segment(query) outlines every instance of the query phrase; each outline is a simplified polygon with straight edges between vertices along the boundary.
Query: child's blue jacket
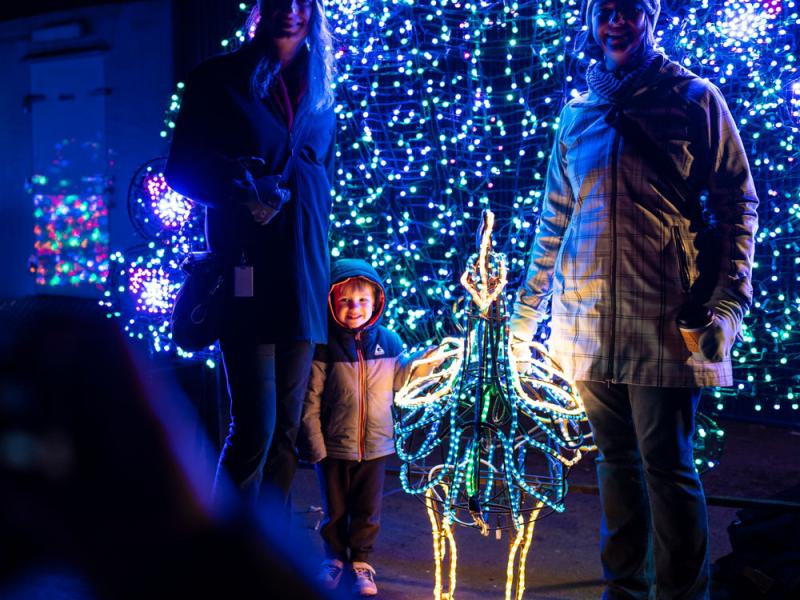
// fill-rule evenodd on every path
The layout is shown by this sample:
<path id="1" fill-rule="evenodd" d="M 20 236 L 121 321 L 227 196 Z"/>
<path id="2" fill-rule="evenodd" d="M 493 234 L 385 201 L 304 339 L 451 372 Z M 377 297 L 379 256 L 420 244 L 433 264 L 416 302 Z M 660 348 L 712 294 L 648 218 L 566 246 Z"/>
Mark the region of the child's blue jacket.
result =
<path id="1" fill-rule="evenodd" d="M 329 303 L 330 323 L 328 344 L 317 346 L 303 409 L 302 430 L 299 446 L 301 457 L 315 463 L 326 457 L 356 461 L 374 459 L 394 453 L 392 405 L 394 394 L 405 382 L 410 371 L 412 358 L 403 353 L 402 341 L 397 334 L 379 324 L 385 303 L 383 288 L 375 270 L 365 261 L 353 259 L 342 259 L 333 264 L 331 275 L 332 286 L 351 278 L 364 277 L 380 288 L 372 319 L 357 330 L 346 329 L 334 317 Z"/>

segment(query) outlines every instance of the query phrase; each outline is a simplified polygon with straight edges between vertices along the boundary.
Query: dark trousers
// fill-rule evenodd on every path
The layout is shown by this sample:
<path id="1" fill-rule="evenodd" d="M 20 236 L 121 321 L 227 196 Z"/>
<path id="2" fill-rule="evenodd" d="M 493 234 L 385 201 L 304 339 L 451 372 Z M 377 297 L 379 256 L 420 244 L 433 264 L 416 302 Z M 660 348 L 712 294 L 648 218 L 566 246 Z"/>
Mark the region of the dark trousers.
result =
<path id="1" fill-rule="evenodd" d="M 278 344 L 247 344 L 222 340 L 221 345 L 230 401 L 230 421 L 229 430 L 218 462 L 217 477 L 224 470 L 246 499 L 254 504 L 258 501 L 263 478 L 264 490 L 287 509 L 289 491 L 297 466 L 297 453 L 295 444 L 314 351 L 314 344 L 307 342 L 297 342 Z"/>
<path id="2" fill-rule="evenodd" d="M 349 560 L 367 562 L 380 528 L 380 517 L 385 476 L 386 457 L 361 462 L 328 458 L 317 464 L 316 468 L 322 492 L 325 509 L 325 515 L 320 532 L 323 539 L 327 557 L 347 561 L 349 552 Z"/>
<path id="3" fill-rule="evenodd" d="M 708 598 L 709 573 L 707 516 L 704 494 L 693 460 L 691 439 L 694 431 L 694 417 L 700 397 L 700 388 L 662 388 L 583 381 L 577 383 L 598 448 L 597 470 L 602 510 L 601 535 L 601 559 L 608 588 L 602 597 L 607 600 L 648 600 L 653 585 L 656 600 L 704 600 Z"/>

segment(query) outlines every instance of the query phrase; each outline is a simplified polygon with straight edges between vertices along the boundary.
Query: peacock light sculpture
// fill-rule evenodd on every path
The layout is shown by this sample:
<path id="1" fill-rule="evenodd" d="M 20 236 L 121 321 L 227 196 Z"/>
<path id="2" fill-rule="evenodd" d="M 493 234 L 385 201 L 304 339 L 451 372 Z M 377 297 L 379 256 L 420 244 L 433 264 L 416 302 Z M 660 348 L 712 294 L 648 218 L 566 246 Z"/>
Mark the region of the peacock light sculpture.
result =
<path id="1" fill-rule="evenodd" d="M 434 598 L 453 598 L 456 586 L 457 547 L 452 529 L 454 524 L 478 528 L 484 536 L 492 530 L 512 529 L 507 568 L 506 598 L 521 598 L 525 587 L 525 566 L 535 521 L 545 511 L 563 512 L 568 469 L 587 451 L 594 449 L 584 407 L 575 390 L 541 344 L 534 342 L 516 344 L 512 351 L 508 327 L 509 316 L 504 291 L 507 282 L 506 256 L 492 251 L 493 212 L 485 210 L 478 236 L 478 249 L 460 280 L 468 295 L 462 336 L 445 338 L 437 348 L 416 363 L 422 374 L 411 378 L 395 397 L 397 453 L 402 462 L 400 479 L 406 492 L 423 497 L 432 526 L 435 566 Z M 443 563 L 449 560 L 448 583 L 443 583 Z"/>

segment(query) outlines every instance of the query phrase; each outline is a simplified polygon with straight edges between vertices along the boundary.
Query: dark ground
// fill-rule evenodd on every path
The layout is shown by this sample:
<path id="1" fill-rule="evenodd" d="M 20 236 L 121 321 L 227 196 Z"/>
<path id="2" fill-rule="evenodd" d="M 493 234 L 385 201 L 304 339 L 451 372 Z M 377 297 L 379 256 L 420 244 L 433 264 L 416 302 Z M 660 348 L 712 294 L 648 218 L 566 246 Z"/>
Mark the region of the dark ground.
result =
<path id="1" fill-rule="evenodd" d="M 597 495 L 573 492 L 568 495 L 566 513 L 549 515 L 537 523 L 527 565 L 525 598 L 532 600 L 594 600 L 600 597 L 602 589 L 598 552 L 599 501 Z M 765 498 L 800 483 L 800 432 L 760 425 L 722 420 L 720 424 L 726 432 L 727 443 L 720 465 L 702 477 L 707 496 L 725 496 Z M 396 476 L 387 476 L 381 532 L 372 562 L 376 569 L 380 600 L 433 598 L 433 552 L 429 522 L 422 501 L 403 492 Z M 459 600 L 504 598 L 509 537 L 506 531 L 498 541 L 493 534 L 485 538 L 473 529 L 457 528 L 456 535 L 458 546 L 458 577 L 455 597 Z M 298 474 L 293 495 L 298 535 L 308 538 L 312 547 L 321 554 L 321 541 L 313 528 L 320 515 L 312 509 L 322 504 L 313 470 L 301 469 Z M 736 509 L 710 506 L 711 562 L 731 551 L 726 529 L 735 518 Z M 574 484 L 595 484 L 593 454 L 589 454 L 573 469 L 569 481 Z"/>

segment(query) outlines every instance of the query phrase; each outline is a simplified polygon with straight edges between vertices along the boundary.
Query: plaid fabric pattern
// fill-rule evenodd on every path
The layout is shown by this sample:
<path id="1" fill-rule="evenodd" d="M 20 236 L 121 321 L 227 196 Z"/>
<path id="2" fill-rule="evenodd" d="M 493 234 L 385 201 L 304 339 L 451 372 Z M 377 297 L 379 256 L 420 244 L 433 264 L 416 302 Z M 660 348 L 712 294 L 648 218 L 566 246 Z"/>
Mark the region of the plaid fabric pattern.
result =
<path id="1" fill-rule="evenodd" d="M 622 105 L 611 104 L 590 91 L 570 102 L 561 113 L 559 131 L 550 158 L 545 195 L 524 285 L 519 289 L 513 319 L 531 323 L 551 313 L 551 350 L 571 379 L 666 387 L 732 386 L 731 358 L 719 363 L 695 360 L 687 350 L 676 325 L 677 314 L 690 297 L 706 285 L 702 300 L 737 330 L 752 299 L 751 276 L 758 201 L 739 134 L 720 91 L 669 60 Z M 660 179 L 656 169 L 604 119 L 613 110 L 634 121 L 673 163 L 695 195 L 686 206 Z M 701 190 L 707 194 L 703 204 Z"/>

